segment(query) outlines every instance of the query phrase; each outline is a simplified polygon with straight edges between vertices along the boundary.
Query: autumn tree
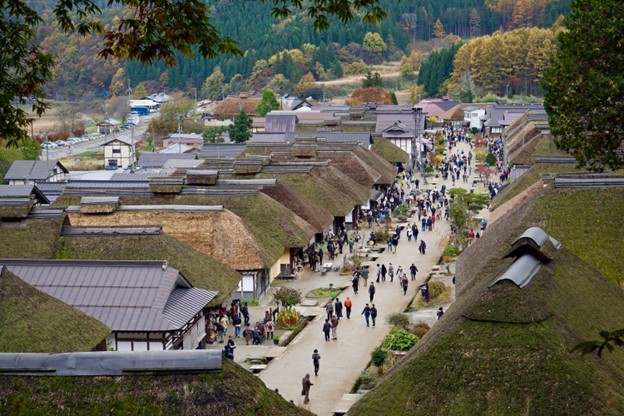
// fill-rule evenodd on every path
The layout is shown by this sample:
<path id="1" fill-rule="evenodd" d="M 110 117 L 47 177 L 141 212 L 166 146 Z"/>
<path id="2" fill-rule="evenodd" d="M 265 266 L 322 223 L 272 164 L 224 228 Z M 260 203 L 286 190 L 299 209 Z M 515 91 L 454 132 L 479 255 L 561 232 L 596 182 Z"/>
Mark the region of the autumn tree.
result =
<path id="1" fill-rule="evenodd" d="M 127 94 L 127 88 L 124 69 L 123 68 L 119 68 L 114 75 L 111 81 L 110 92 L 115 96 L 119 96 Z"/>
<path id="2" fill-rule="evenodd" d="M 379 33 L 367 32 L 363 39 L 362 50 L 365 52 L 369 62 L 374 61 L 383 55 L 387 51 L 388 47 L 384 41 Z"/>
<path id="3" fill-rule="evenodd" d="M 580 165 L 596 170 L 602 170 L 608 167 L 616 169 L 623 163 L 624 127 L 622 116 L 624 111 L 624 44 L 621 37 L 624 30 L 621 2 L 617 0 L 574 0 L 571 5 L 573 13 L 564 20 L 565 30 L 559 34 L 560 49 L 551 57 L 550 66 L 544 71 L 542 85 L 545 91 L 544 104 L 549 116 L 550 127 L 558 147 L 574 156 Z"/>
<path id="4" fill-rule="evenodd" d="M 134 89 L 132 93 L 132 99 L 140 99 L 145 96 L 149 94 L 143 83 L 139 83 Z"/>
<path id="5" fill-rule="evenodd" d="M 106 2 L 95 0 L 66 0 L 54 3 L 53 18 L 59 31 L 84 36 L 94 33 L 104 41 L 97 55 L 102 58 L 111 58 L 137 60 L 148 65 L 160 59 L 167 65 L 176 65 L 179 56 L 191 56 L 198 55 L 206 59 L 225 54 L 242 54 L 242 50 L 232 38 L 221 33 L 212 21 L 214 14 L 202 0 L 171 1 L 167 0 L 113 0 Z M 35 41 L 38 35 L 35 28 L 44 21 L 30 1 L 8 0 L 2 3 L 2 18 L 0 22 L 0 45 L 10 52 L 3 54 L 0 75 L 0 137 L 5 138 L 8 146 L 17 146 L 19 141 L 28 135 L 26 128 L 31 122 L 27 114 L 19 105 L 28 102 L 32 103 L 32 110 L 40 117 L 48 107 L 44 86 L 53 75 L 55 60 L 52 54 L 45 52 Z M 281 19 L 304 12 L 311 18 L 314 30 L 328 29 L 331 17 L 336 17 L 344 24 L 357 19 L 367 24 L 376 24 L 388 14 L 379 5 L 377 0 L 345 0 L 338 3 L 321 0 L 313 0 L 305 3 L 297 0 L 273 1 L 272 15 Z M 129 10 L 113 25 L 106 25 L 102 22 L 100 5 L 121 5 Z"/>
<path id="6" fill-rule="evenodd" d="M 440 38 L 444 38 L 446 35 L 446 33 L 442 23 L 439 18 L 437 19 L 434 25 L 433 31 L 434 37 L 440 39 Z"/>
<path id="7" fill-rule="evenodd" d="M 263 91 L 262 97 L 256 108 L 256 113 L 261 117 L 265 117 L 267 113 L 273 110 L 277 110 L 281 107 L 275 95 L 274 91 L 268 88 L 264 88 Z"/>
<path id="8" fill-rule="evenodd" d="M 298 95 L 302 95 L 305 91 L 310 90 L 316 87 L 317 87 L 316 81 L 312 73 L 309 72 L 303 76 L 297 85 L 296 90 Z"/>
<path id="9" fill-rule="evenodd" d="M 414 104 L 418 103 L 420 100 L 426 96 L 424 90 L 424 86 L 421 84 L 413 84 L 409 89 L 410 103 Z"/>
<path id="10" fill-rule="evenodd" d="M 481 35 L 481 18 L 479 14 L 476 9 L 474 9 L 474 8 L 470 10 L 469 17 L 470 37 L 472 38 L 477 37 Z"/>
<path id="11" fill-rule="evenodd" d="M 208 99 L 213 100 L 217 100 L 221 98 L 223 90 L 224 82 L 225 77 L 220 68 L 216 67 L 212 74 L 206 78 L 201 90 L 201 96 Z"/>

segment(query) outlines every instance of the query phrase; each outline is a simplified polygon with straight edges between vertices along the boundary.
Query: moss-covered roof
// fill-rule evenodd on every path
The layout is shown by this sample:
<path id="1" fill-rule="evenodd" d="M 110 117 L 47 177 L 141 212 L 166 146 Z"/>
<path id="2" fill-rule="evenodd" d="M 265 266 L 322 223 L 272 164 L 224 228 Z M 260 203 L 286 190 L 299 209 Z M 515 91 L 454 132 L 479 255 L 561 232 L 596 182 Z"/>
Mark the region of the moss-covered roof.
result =
<path id="1" fill-rule="evenodd" d="M 167 234 L 159 235 L 143 235 L 107 236 L 101 235 L 79 236 L 62 236 L 59 243 L 59 258 L 74 259 L 103 260 L 167 260 L 170 266 L 176 268 L 193 286 L 209 290 L 218 291 L 218 296 L 211 303 L 221 303 L 236 289 L 241 277 L 239 273 L 199 251 L 194 247 Z"/>
<path id="2" fill-rule="evenodd" d="M 1 256 L 5 258 L 55 258 L 56 245 L 63 221 L 63 218 L 58 218 L 36 219 L 27 219 L 18 226 L 10 226 L 8 225 L 0 226 L 0 247 Z"/>
<path id="3" fill-rule="evenodd" d="M 360 184 L 333 166 L 324 166 L 322 167 L 314 167 L 311 172 L 314 175 L 322 179 L 340 191 L 344 195 L 352 199 L 356 203 L 351 205 L 351 210 L 354 205 L 367 204 L 370 197 L 370 188 Z"/>
<path id="4" fill-rule="evenodd" d="M 258 378 L 231 361 L 224 360 L 222 372 L 202 375 L 181 375 L 102 377 L 0 377 L 0 414 L 58 415 L 96 415 L 100 414 L 151 415 L 246 415 L 269 416 L 312 415 L 311 413 L 288 402 L 278 394 L 268 389 Z"/>
<path id="5" fill-rule="evenodd" d="M 578 227 L 566 233 L 558 232 L 558 212 L 565 206 L 583 197 L 574 191 L 548 190 L 528 200 L 488 227 L 484 236 L 461 255 L 457 273 L 458 284 L 465 279 L 471 282 L 462 286 L 459 298 L 444 316 L 394 370 L 375 388 L 354 405 L 351 412 L 358 415 L 387 414 L 435 414 L 439 415 L 474 414 L 506 415 L 515 414 L 581 414 L 588 415 L 619 414 L 624 412 L 624 395 L 621 388 L 624 382 L 624 351 L 619 349 L 600 358 L 594 355 L 583 356 L 569 351 L 580 341 L 595 338 L 599 330 L 624 327 L 624 301 L 621 291 L 589 261 L 584 261 L 570 239 L 589 242 L 582 229 Z M 511 260 L 502 258 L 515 238 L 532 225 L 543 226 L 548 233 L 562 242 L 563 247 L 557 251 L 552 262 L 543 266 L 530 283 L 522 289 L 507 281 L 489 287 Z M 601 218 L 619 231 L 624 217 L 607 219 L 609 207 L 605 207 Z M 584 211 L 596 210 L 596 206 L 589 205 Z M 623 200 L 621 193 L 613 198 Z"/>
<path id="6" fill-rule="evenodd" d="M 33 352 L 50 353 L 92 350 L 112 332 L 107 326 L 82 312 L 40 291 L 22 280 L 3 267 L 0 262 L 0 352 Z M 7 414 L 1 410 L 0 414 Z"/>
<path id="7" fill-rule="evenodd" d="M 371 145 L 371 150 L 376 153 L 382 157 L 387 161 L 391 163 L 407 163 L 409 159 L 410 155 L 409 154 L 392 143 L 388 139 L 381 137 L 374 137 L 372 147 Z"/>
<path id="8" fill-rule="evenodd" d="M 376 152 L 359 147 L 355 151 L 356 155 L 362 159 L 366 163 L 371 166 L 381 174 L 381 178 L 377 182 L 377 184 L 383 184 L 387 185 L 391 184 L 395 181 L 397 173 L 397 167 L 393 165 Z"/>

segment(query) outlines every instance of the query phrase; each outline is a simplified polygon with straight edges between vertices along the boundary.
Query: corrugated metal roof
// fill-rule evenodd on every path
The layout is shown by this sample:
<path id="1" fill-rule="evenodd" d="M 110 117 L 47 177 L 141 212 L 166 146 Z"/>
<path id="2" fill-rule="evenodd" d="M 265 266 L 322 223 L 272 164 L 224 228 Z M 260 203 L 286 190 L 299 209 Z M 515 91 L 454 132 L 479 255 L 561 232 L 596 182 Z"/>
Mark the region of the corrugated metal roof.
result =
<path id="1" fill-rule="evenodd" d="M 18 185 L 0 185 L 0 203 L 3 203 L 12 198 L 22 198 L 35 199 L 37 203 L 45 204 L 49 204 L 50 202 L 48 198 L 40 191 L 37 185 L 30 183 L 32 184 Z"/>
<path id="2" fill-rule="evenodd" d="M 548 234 L 542 229 L 539 227 L 530 227 L 520 236 L 512 242 L 512 247 L 519 241 L 526 238 L 531 239 L 539 247 L 543 246 L 545 242 L 549 239 L 557 249 L 561 247 L 560 241 L 559 242 Z"/>
<path id="3" fill-rule="evenodd" d="M 116 211 L 162 211 L 185 212 L 216 212 L 224 210 L 222 205 L 200 205 L 196 206 L 184 205 L 120 205 Z"/>
<path id="4" fill-rule="evenodd" d="M 55 354 L 31 353 L 0 353 L 0 375 L 57 376 L 119 376 L 155 374 L 197 374 L 220 371 L 222 366 L 222 355 L 220 350 L 180 350 L 176 351 L 109 352 L 76 352 Z"/>
<path id="5" fill-rule="evenodd" d="M 192 286 L 175 269 L 164 266 L 163 262 L 151 261 L 123 261 L 27 260 L 1 259 L 0 263 L 18 277 L 40 290 L 84 312 L 105 324 L 114 331 L 175 331 L 181 327 L 170 321 L 164 313 L 164 308 L 171 293 L 179 286 L 188 287 Z M 196 304 L 187 304 L 188 309 L 183 312 L 192 317 L 201 310 Z M 198 299 L 215 295 L 211 292 L 197 288 L 193 295 Z"/>
<path id="6" fill-rule="evenodd" d="M 170 322 L 179 327 L 181 327 L 192 319 L 197 312 L 193 313 L 193 311 L 199 311 L 217 296 L 217 292 L 194 288 L 181 288 L 177 287 L 169 296 L 163 312 Z"/>
<path id="7" fill-rule="evenodd" d="M 276 179 L 219 179 L 216 184 L 219 186 L 272 186 L 276 184 Z"/>
<path id="8" fill-rule="evenodd" d="M 541 266 L 541 262 L 537 258 L 530 254 L 525 254 L 517 259 L 492 285 L 504 280 L 509 280 L 515 283 L 518 287 L 523 288 L 527 285 L 539 270 Z"/>
<path id="9" fill-rule="evenodd" d="M 104 236 L 108 235 L 111 236 L 134 235 L 160 235 L 163 229 L 159 226 L 146 226 L 142 227 L 136 226 L 118 226 L 90 227 L 92 226 L 85 227 L 63 226 L 61 230 L 61 235 L 86 236 Z"/>
<path id="10" fill-rule="evenodd" d="M 167 176 L 171 173 L 167 171 L 157 170 L 140 170 L 132 172 L 126 172 L 114 173 L 109 180 L 114 181 L 147 181 L 149 177 Z"/>
<path id="11" fill-rule="evenodd" d="M 199 158 L 210 159 L 233 159 L 239 156 L 245 149 L 245 144 L 204 144 L 201 149 L 198 155 Z"/>
<path id="12" fill-rule="evenodd" d="M 119 196 L 104 196 L 102 197 L 82 197 L 80 201 L 80 205 L 86 204 L 84 205 L 95 204 L 119 204 Z"/>
<path id="13" fill-rule="evenodd" d="M 286 136 L 285 132 L 281 133 L 274 133 L 258 132 L 253 134 L 251 138 L 247 143 L 286 143 Z"/>
<path id="14" fill-rule="evenodd" d="M 171 159 L 166 161 L 163 167 L 164 169 L 189 168 L 194 168 L 199 166 L 204 163 L 204 159 Z"/>
<path id="15" fill-rule="evenodd" d="M 274 114 L 270 113 L 266 115 L 265 128 L 265 132 L 294 132 L 298 121 L 297 115 L 293 114 Z"/>

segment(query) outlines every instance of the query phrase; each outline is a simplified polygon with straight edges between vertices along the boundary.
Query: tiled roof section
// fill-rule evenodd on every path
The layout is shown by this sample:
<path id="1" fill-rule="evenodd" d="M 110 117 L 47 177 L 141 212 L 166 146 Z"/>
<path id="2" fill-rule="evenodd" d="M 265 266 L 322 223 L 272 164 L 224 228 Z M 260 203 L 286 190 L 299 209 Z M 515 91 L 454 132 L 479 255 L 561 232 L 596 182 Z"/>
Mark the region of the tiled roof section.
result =
<path id="1" fill-rule="evenodd" d="M 121 376 L 155 374 L 192 374 L 205 373 L 222 370 L 222 355 L 220 350 L 182 350 L 175 351 L 109 352 L 77 352 L 53 354 L 35 353 L 10 353 L 0 354 L 0 375 L 57 376 Z"/>
<path id="2" fill-rule="evenodd" d="M 259 132 L 257 133 L 253 133 L 252 138 L 247 142 L 250 143 L 286 143 L 286 133 L 275 133 Z"/>
<path id="3" fill-rule="evenodd" d="M 211 301 L 217 296 L 217 292 L 196 288 L 185 288 L 177 287 L 171 293 L 164 308 L 163 313 L 171 323 L 178 327 L 181 327 L 188 322 Z"/>
<path id="4" fill-rule="evenodd" d="M 398 122 L 406 127 L 411 130 L 415 130 L 416 122 L 414 113 L 382 113 L 377 115 L 377 120 L 375 130 L 376 133 L 381 133 L 390 127 L 395 123 Z M 425 123 L 427 115 L 423 113 L 420 117 L 420 123 L 421 131 L 424 131 Z"/>
<path id="5" fill-rule="evenodd" d="M 163 176 L 167 176 L 171 173 L 167 171 L 158 170 L 160 171 L 152 170 L 139 170 L 132 172 L 124 172 L 114 173 L 111 177 L 110 181 L 145 181 L 147 182 L 150 177 Z"/>
<path id="6" fill-rule="evenodd" d="M 197 306 L 200 299 L 213 299 L 216 293 L 197 288 L 193 293 L 193 302 L 186 305 L 175 303 L 178 296 L 173 300 L 176 306 L 175 322 L 171 321 L 164 311 L 172 293 L 177 287 L 190 288 L 190 284 L 177 270 L 157 261 L 105 261 L 25 260 L 3 259 L 0 262 L 11 272 L 38 289 L 84 312 L 110 327 L 114 331 L 172 331 L 180 328 L 179 321 L 182 316 L 195 316 L 202 308 Z"/>
<path id="7" fill-rule="evenodd" d="M 39 160 L 35 161 L 31 160 L 15 160 L 4 177 L 5 180 L 21 180 L 28 176 L 28 180 L 39 181 L 45 181 L 50 177 L 55 166 L 58 166 L 64 173 L 68 173 L 67 169 L 62 164 L 55 160 Z"/>
<path id="8" fill-rule="evenodd" d="M 204 144 L 199 152 L 198 157 L 202 159 L 233 159 L 239 156 L 245 149 L 245 144 Z"/>
<path id="9" fill-rule="evenodd" d="M 40 203 L 47 204 L 50 202 L 43 193 L 39 189 L 37 185 L 33 184 L 26 184 L 24 185 L 0 185 L 0 203 L 8 203 L 9 200 L 14 199 L 23 199 L 34 200 Z"/>

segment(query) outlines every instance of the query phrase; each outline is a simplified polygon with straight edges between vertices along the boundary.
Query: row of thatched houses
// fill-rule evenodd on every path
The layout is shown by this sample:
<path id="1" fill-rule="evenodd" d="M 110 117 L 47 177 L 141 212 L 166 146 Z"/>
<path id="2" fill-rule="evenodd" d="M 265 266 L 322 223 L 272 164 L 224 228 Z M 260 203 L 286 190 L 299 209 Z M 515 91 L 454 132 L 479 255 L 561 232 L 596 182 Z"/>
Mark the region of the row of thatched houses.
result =
<path id="1" fill-rule="evenodd" d="M 397 168 L 375 152 L 357 142 L 301 139 L 288 143 L 254 143 L 245 147 L 236 158 L 217 157 L 193 160 L 194 164 L 182 163 L 177 167 L 133 174 L 117 174 L 109 180 L 73 180 L 47 187 L 45 183 L 16 186 L 0 185 L 0 216 L 3 274 L 12 278 L 0 280 L 0 285 L 26 286 L 38 289 L 46 300 L 40 304 L 63 302 L 72 319 L 54 318 L 41 334 L 46 342 L 46 334 L 68 331 L 67 322 L 83 334 L 72 345 L 58 344 L 58 351 L 101 349 L 128 351 L 175 349 L 192 349 L 203 345 L 211 309 L 235 299 L 256 299 L 262 297 L 273 279 L 292 276 L 296 262 L 305 250 L 320 239 L 323 233 L 356 221 L 361 210 L 370 207 L 396 178 Z M 9 325 L 2 351 L 50 350 L 11 337 L 15 329 Z M 23 305 L 12 310 L 10 318 L 40 319 L 40 314 Z M 102 325 L 109 330 L 102 337 Z M 46 191 L 54 202 L 50 206 Z"/>

